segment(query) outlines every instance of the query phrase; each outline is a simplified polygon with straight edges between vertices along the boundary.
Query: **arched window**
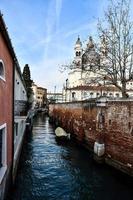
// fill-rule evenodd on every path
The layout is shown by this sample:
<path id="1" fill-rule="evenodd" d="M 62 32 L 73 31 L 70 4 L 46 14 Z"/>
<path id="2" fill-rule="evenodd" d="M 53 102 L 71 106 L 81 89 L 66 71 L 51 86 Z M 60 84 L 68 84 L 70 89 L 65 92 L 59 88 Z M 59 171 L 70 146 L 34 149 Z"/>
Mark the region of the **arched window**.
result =
<path id="1" fill-rule="evenodd" d="M 119 93 L 116 93 L 116 97 L 119 98 Z"/>
<path id="2" fill-rule="evenodd" d="M 103 96 L 107 96 L 107 92 L 106 94 L 104 91 Z"/>
<path id="3" fill-rule="evenodd" d="M 95 94 L 97 95 L 98 98 L 100 95 L 100 93 Z"/>
<path id="4" fill-rule="evenodd" d="M 2 60 L 0 60 L 0 79 L 5 80 L 5 69 L 4 64 Z"/>
<path id="5" fill-rule="evenodd" d="M 93 96 L 93 92 L 91 92 L 90 95 L 91 99 Z"/>
<path id="6" fill-rule="evenodd" d="M 76 96 L 76 93 L 74 92 L 72 92 L 72 100 L 75 100 Z"/>
<path id="7" fill-rule="evenodd" d="M 110 95 L 108 96 L 113 97 L 113 94 L 111 93 L 108 94 Z"/>
<path id="8" fill-rule="evenodd" d="M 76 52 L 76 56 L 79 56 L 79 52 Z"/>

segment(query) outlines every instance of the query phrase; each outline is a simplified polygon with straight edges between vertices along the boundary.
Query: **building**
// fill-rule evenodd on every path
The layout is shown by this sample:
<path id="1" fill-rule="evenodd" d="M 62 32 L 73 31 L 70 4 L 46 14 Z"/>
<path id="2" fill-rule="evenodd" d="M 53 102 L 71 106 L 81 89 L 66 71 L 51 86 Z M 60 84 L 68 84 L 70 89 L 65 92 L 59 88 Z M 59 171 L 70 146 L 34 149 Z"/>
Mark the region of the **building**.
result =
<path id="1" fill-rule="evenodd" d="M 27 98 L 27 94 L 25 85 L 20 68 L 18 63 L 16 63 L 15 68 L 14 86 L 14 152 L 13 169 L 13 181 L 14 181 L 18 165 L 20 155 L 23 142 L 24 135 L 26 126 L 27 112 L 27 103 L 28 99 Z"/>
<path id="2" fill-rule="evenodd" d="M 33 95 L 33 102 L 32 107 L 33 109 L 37 107 L 37 86 L 33 81 L 32 85 Z"/>
<path id="3" fill-rule="evenodd" d="M 12 183 L 16 173 L 17 168 L 23 140 L 24 136 L 26 123 L 27 113 L 27 94 L 24 81 L 22 75 L 17 58 L 14 51 L 4 20 L 0 13 L 0 200 L 4 200 L 5 198 L 11 183 Z"/>
<path id="4" fill-rule="evenodd" d="M 106 96 L 110 98 L 115 98 L 122 97 L 122 94 L 120 90 L 113 85 L 111 84 L 110 80 L 106 78 L 106 74 L 104 70 L 95 65 L 97 64 L 95 63 L 99 63 L 101 62 L 108 65 L 105 54 L 106 50 L 101 41 L 101 55 L 98 54 L 95 48 L 95 45 L 93 40 L 92 37 L 89 37 L 89 40 L 86 46 L 84 52 L 83 50 L 81 41 L 79 37 L 78 38 L 74 47 L 75 55 L 70 72 L 68 73 L 68 77 L 66 80 L 65 86 L 63 90 L 63 101 L 79 101 L 88 99 L 92 98 L 96 98 L 102 96 Z M 127 83 L 127 92 L 130 97 L 133 97 L 133 81 L 131 81 Z"/>
<path id="5" fill-rule="evenodd" d="M 59 92 L 48 92 L 47 94 L 47 98 L 49 103 L 58 103 L 63 101 L 63 94 Z"/>
<path id="6" fill-rule="evenodd" d="M 32 85 L 33 94 L 34 92 L 33 99 L 34 99 L 33 102 L 33 106 L 31 107 L 35 108 L 39 108 L 46 107 L 47 101 L 47 89 L 42 87 L 38 87 L 34 82 Z"/>
<path id="7" fill-rule="evenodd" d="M 14 109 L 13 111 L 14 97 L 13 95 L 14 91 L 14 69 L 16 57 L 8 34 L 6 26 L 1 13 L 0 14 L 0 199 L 3 200 L 9 187 L 9 184 L 12 176 L 13 156 L 13 117 Z"/>

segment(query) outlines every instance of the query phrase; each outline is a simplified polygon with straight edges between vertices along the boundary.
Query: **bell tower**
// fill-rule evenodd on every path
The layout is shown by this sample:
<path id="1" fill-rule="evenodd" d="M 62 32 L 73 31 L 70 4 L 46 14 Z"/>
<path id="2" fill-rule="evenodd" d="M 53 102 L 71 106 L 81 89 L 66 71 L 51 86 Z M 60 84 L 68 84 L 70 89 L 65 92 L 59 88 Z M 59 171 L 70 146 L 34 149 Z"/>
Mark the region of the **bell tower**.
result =
<path id="1" fill-rule="evenodd" d="M 109 60 L 107 59 L 108 55 L 108 45 L 107 40 L 104 34 L 103 36 L 102 34 L 101 39 L 100 53 L 100 62 L 104 64 L 106 63 L 107 65 Z"/>
<path id="2" fill-rule="evenodd" d="M 82 54 L 82 45 L 79 35 L 75 44 L 75 49 L 74 47 L 75 53 L 74 64 L 76 65 L 75 68 L 76 66 L 79 67 L 81 66 Z"/>

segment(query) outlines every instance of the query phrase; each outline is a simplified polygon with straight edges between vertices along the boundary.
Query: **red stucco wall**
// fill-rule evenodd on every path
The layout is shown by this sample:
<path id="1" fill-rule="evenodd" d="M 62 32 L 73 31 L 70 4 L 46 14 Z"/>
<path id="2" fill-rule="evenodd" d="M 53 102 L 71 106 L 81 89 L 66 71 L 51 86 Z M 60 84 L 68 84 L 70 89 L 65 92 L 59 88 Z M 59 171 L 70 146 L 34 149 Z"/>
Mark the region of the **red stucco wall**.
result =
<path id="1" fill-rule="evenodd" d="M 1 34 L 0 35 L 0 59 L 2 59 L 4 63 L 5 67 L 5 77 L 6 81 L 4 83 L 4 81 L 0 79 L 0 125 L 4 124 L 5 122 L 7 125 L 7 160 L 8 166 L 11 162 L 12 158 L 12 122 L 13 104 L 13 83 L 13 61 L 9 51 L 3 38 Z"/>

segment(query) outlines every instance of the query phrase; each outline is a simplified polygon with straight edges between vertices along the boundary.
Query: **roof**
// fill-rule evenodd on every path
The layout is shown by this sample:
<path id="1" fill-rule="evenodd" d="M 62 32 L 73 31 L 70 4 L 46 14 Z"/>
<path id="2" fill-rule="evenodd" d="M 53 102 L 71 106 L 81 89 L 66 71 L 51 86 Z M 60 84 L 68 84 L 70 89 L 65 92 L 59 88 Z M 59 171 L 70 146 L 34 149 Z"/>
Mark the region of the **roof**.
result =
<path id="1" fill-rule="evenodd" d="M 50 92 L 48 92 L 47 95 L 64 95 L 61 93 L 56 92 L 58 93 L 56 93 L 52 92 L 54 93 Z"/>
<path id="2" fill-rule="evenodd" d="M 79 35 L 76 42 L 76 44 L 82 45 Z"/>
<path id="3" fill-rule="evenodd" d="M 37 87 L 37 89 L 44 90 L 48 90 L 45 88 L 41 87 Z"/>
<path id="4" fill-rule="evenodd" d="M 96 91 L 103 90 L 108 92 L 111 91 L 109 92 L 113 91 L 120 92 L 122 91 L 116 87 L 112 85 L 113 86 L 109 85 L 111 86 L 104 85 L 106 86 L 95 86 L 89 85 L 85 86 L 82 85 L 74 87 L 70 88 L 67 88 L 67 90 L 76 90 L 83 91 L 81 90 L 85 91 L 89 90 L 87 91 L 92 90 Z M 127 89 L 127 92 L 133 92 L 133 89 Z"/>
<path id="5" fill-rule="evenodd" d="M 91 86 L 93 85 L 84 86 L 80 85 L 82 86 L 78 86 L 71 88 L 67 88 L 67 90 L 97 90 L 95 91 L 99 90 L 112 91 L 121 91 L 119 89 L 114 86 Z"/>

